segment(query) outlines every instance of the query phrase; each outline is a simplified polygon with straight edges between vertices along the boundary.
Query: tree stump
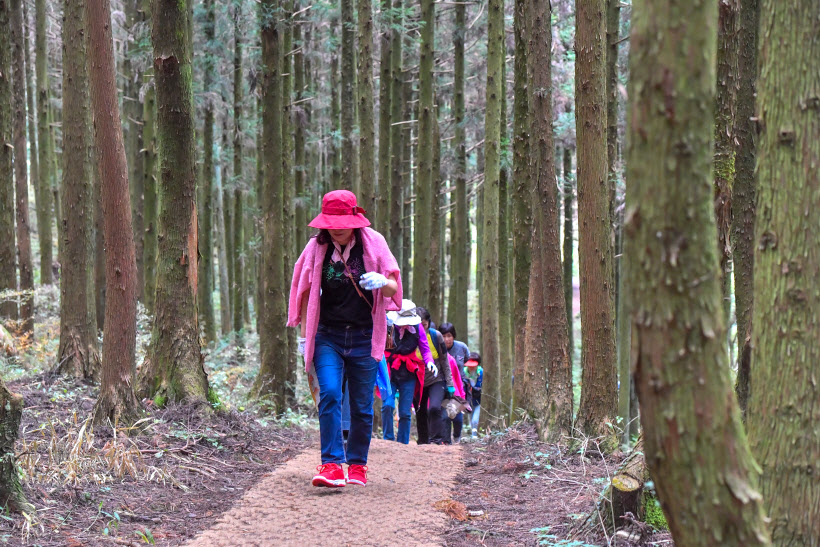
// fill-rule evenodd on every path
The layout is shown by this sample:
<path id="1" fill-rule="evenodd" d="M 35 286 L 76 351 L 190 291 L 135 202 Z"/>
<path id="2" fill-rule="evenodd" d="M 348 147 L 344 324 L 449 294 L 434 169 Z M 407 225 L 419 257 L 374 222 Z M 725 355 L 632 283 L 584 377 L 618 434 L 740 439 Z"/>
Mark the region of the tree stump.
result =
<path id="1" fill-rule="evenodd" d="M 27 502 L 22 490 L 16 466 L 16 456 L 14 448 L 15 442 L 18 438 L 23 406 L 23 398 L 18 394 L 10 392 L 4 382 L 0 379 L 0 505 L 16 512 L 34 512 L 34 507 Z"/>

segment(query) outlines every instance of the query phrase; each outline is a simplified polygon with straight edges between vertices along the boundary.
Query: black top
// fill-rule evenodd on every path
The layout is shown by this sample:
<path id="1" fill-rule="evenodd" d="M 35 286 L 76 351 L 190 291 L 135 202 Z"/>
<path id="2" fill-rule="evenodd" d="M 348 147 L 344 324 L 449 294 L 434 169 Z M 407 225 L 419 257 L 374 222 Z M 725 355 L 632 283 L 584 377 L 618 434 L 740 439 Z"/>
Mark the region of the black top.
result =
<path id="1" fill-rule="evenodd" d="M 332 256 L 335 246 L 329 244 L 323 263 L 319 321 L 321 325 L 332 327 L 351 327 L 372 329 L 373 325 L 371 307 L 374 301 L 372 292 L 353 285 L 345 270 L 343 261 L 332 262 Z M 347 263 L 349 271 L 356 283 L 366 271 L 364 263 L 362 243 L 358 240 L 350 253 Z M 357 292 L 357 287 L 368 301 L 366 302 Z"/>

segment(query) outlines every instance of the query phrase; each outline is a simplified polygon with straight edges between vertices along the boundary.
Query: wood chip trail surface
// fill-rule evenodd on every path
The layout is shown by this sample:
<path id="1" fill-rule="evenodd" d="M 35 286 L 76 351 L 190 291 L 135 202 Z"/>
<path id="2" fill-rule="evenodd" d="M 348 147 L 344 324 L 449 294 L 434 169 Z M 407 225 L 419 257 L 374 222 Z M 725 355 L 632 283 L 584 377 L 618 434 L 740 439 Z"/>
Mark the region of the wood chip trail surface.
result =
<path id="1" fill-rule="evenodd" d="M 207 530 L 201 533 L 187 545 L 201 547 L 276 546 L 284 545 L 329 547 L 339 545 L 364 546 L 383 546 L 400 545 L 411 546 L 442 545 L 444 541 L 440 534 L 444 531 L 448 520 L 447 516 L 433 507 L 434 502 L 450 498 L 455 479 L 463 467 L 461 446 L 404 445 L 396 442 L 374 439 L 370 447 L 368 481 L 366 488 L 353 485 L 335 489 L 312 487 L 309 482 L 321 460 L 318 446 L 307 450 L 263 478 Z"/>

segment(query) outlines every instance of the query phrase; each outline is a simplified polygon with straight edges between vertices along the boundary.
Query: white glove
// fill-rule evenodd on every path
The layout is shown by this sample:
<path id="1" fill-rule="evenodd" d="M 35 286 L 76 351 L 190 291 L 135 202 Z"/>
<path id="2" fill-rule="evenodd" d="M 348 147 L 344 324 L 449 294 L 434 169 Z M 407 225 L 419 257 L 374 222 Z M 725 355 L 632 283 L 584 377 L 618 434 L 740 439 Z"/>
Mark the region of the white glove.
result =
<path id="1" fill-rule="evenodd" d="M 306 337 L 298 337 L 297 341 L 298 343 L 298 347 L 297 351 L 303 358 L 305 355 Z"/>
<path id="2" fill-rule="evenodd" d="M 361 276 L 359 283 L 360 286 L 366 290 L 374 290 L 379 289 L 387 285 L 388 281 L 386 277 L 376 272 L 367 272 Z"/>
<path id="3" fill-rule="evenodd" d="M 433 373 L 434 377 L 437 377 L 438 373 L 438 369 L 436 365 L 432 362 L 428 362 L 427 365 L 427 369 L 431 371 Z"/>

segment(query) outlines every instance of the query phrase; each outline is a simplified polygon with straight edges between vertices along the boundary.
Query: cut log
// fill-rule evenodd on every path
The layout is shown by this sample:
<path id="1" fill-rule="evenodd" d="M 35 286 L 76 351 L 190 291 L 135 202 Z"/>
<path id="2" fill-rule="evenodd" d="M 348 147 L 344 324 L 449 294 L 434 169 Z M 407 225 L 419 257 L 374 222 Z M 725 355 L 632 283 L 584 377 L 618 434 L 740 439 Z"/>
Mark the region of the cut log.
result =
<path id="1" fill-rule="evenodd" d="M 645 485 L 650 479 L 643 451 L 643 439 L 641 435 L 630 454 L 622 463 L 613 477 L 610 486 L 605 490 L 595 508 L 572 530 L 571 537 L 575 539 L 589 536 L 595 534 L 600 535 L 601 527 L 605 526 L 607 535 L 613 534 L 615 530 L 628 526 L 630 522 L 622 517 L 628 514 L 639 521 L 643 521 L 645 517 L 645 508 L 648 502 L 654 503 L 654 498 L 646 500 Z"/>
<path id="2" fill-rule="evenodd" d="M 14 445 L 19 433 L 19 428 L 22 416 L 23 402 L 22 396 L 9 391 L 4 382 L 0 378 L 0 505 L 12 511 L 30 513 L 34 512 L 34 507 L 28 503 L 22 491 L 16 463 L 16 457 Z"/>

